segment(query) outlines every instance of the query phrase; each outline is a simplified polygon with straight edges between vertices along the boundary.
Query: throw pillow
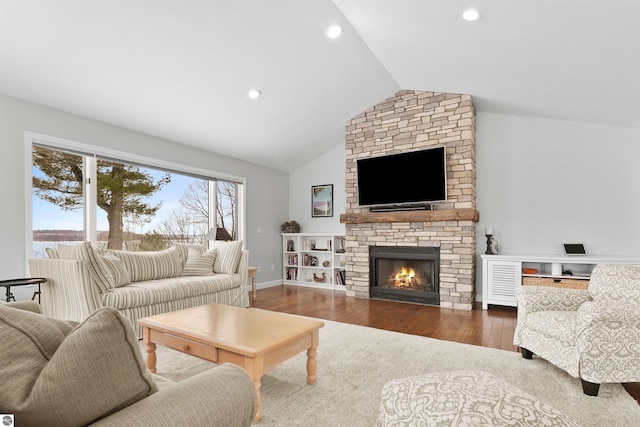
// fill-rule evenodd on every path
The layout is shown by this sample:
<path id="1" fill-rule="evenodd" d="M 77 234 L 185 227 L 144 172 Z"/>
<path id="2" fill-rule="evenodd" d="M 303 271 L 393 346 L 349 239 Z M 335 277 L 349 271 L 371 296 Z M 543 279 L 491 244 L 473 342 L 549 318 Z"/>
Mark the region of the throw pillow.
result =
<path id="1" fill-rule="evenodd" d="M 55 248 L 45 248 L 45 251 L 49 259 L 58 259 L 59 257 L 58 250 Z"/>
<path id="2" fill-rule="evenodd" d="M 138 252 L 128 251 L 111 251 L 116 257 L 122 260 L 131 277 L 132 282 L 161 279 L 179 276 L 182 274 L 183 266 L 176 247 L 172 247 L 161 251 Z"/>
<path id="3" fill-rule="evenodd" d="M 179 255 L 182 261 L 183 267 L 188 257 L 189 252 L 192 248 L 199 254 L 203 254 L 207 249 L 206 244 L 190 243 L 175 243 L 172 245 L 177 248 Z"/>
<path id="4" fill-rule="evenodd" d="M 197 276 L 214 275 L 213 268 L 217 253 L 216 249 L 209 250 L 202 254 L 199 254 L 197 250 L 193 249 L 189 249 L 188 256 L 182 274 L 184 276 Z"/>
<path id="5" fill-rule="evenodd" d="M 89 242 L 86 241 L 79 244 L 71 245 L 58 244 L 58 254 L 60 259 L 75 259 L 88 261 L 89 271 L 94 282 L 101 292 L 106 292 L 114 288 L 115 279 L 108 267 L 104 263 L 96 254 L 93 248 Z"/>
<path id="6" fill-rule="evenodd" d="M 69 326 L 41 315 L 0 305 L 0 328 L 3 339 L 3 350 L 0 354 L 0 376 L 3 380 L 3 385 L 0 389 L 0 413 L 14 413 L 18 425 L 77 426 L 90 424 L 157 391 L 156 386 L 144 363 L 135 332 L 126 318 L 112 308 L 99 309 L 72 331 Z"/>
<path id="7" fill-rule="evenodd" d="M 110 253 L 106 253 L 105 255 L 97 255 L 105 264 L 114 276 L 114 286 L 119 287 L 127 285 L 131 283 L 131 276 L 124 263 L 124 262 L 114 255 Z"/>
<path id="8" fill-rule="evenodd" d="M 236 274 L 241 257 L 243 243 L 241 239 L 236 241 L 213 241 L 212 245 L 214 249 L 217 249 L 218 253 L 214 263 L 213 270 L 215 273 L 232 274 Z"/>

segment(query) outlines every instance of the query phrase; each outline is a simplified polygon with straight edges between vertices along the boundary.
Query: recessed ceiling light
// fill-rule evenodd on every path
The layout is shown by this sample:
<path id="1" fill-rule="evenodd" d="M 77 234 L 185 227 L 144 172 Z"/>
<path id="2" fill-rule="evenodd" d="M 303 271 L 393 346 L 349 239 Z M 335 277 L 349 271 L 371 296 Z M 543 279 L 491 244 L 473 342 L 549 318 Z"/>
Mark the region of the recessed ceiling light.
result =
<path id="1" fill-rule="evenodd" d="M 467 21 L 475 21 L 480 19 L 481 18 L 481 14 L 478 10 L 474 9 L 468 9 L 462 12 L 462 18 Z"/>
<path id="2" fill-rule="evenodd" d="M 248 92 L 248 97 L 251 99 L 256 99 L 262 95 L 262 93 L 261 91 L 256 89 L 253 89 Z"/>
<path id="3" fill-rule="evenodd" d="M 327 36 L 332 39 L 335 39 L 341 35 L 342 31 L 342 27 L 339 25 L 333 25 L 328 28 L 327 32 Z"/>

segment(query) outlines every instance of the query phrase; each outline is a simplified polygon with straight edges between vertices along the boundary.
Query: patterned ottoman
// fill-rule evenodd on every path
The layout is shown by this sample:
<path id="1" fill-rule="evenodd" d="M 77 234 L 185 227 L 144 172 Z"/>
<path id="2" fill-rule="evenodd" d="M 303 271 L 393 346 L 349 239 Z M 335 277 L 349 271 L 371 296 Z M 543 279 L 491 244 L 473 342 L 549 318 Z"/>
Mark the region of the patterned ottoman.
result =
<path id="1" fill-rule="evenodd" d="M 484 425 L 533 426 L 580 426 L 575 422 L 552 407 L 491 374 L 481 371 L 455 371 L 391 380 L 384 385 L 377 422 L 376 426 L 479 426 Z"/>

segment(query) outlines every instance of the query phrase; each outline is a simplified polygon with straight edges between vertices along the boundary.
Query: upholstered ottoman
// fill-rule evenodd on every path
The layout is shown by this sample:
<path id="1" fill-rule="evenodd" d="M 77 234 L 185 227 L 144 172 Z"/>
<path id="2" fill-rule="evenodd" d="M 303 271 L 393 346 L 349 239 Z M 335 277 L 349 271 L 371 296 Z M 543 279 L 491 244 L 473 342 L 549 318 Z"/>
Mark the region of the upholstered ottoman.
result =
<path id="1" fill-rule="evenodd" d="M 580 426 L 576 422 L 568 418 L 554 408 L 491 374 L 481 371 L 454 371 L 392 380 L 384 384 L 377 423 L 378 426 L 481 426 L 485 425 L 532 426 Z"/>

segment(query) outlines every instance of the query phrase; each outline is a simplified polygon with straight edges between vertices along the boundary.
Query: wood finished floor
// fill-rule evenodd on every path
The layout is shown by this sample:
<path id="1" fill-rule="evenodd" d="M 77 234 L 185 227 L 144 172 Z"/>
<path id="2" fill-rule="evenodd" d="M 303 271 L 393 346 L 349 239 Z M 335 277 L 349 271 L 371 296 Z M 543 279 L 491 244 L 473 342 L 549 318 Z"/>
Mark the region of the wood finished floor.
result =
<path id="1" fill-rule="evenodd" d="M 344 292 L 284 285 L 258 290 L 256 299 L 250 298 L 253 307 L 286 313 L 295 314 L 422 336 L 445 340 L 511 351 L 520 351 L 512 342 L 516 319 L 516 309 L 507 307 L 492 307 L 488 310 L 482 310 L 480 306 L 471 311 L 456 310 L 408 303 L 367 299 L 347 298 Z M 640 404 L 640 383 L 623 384 L 632 397 Z"/>

